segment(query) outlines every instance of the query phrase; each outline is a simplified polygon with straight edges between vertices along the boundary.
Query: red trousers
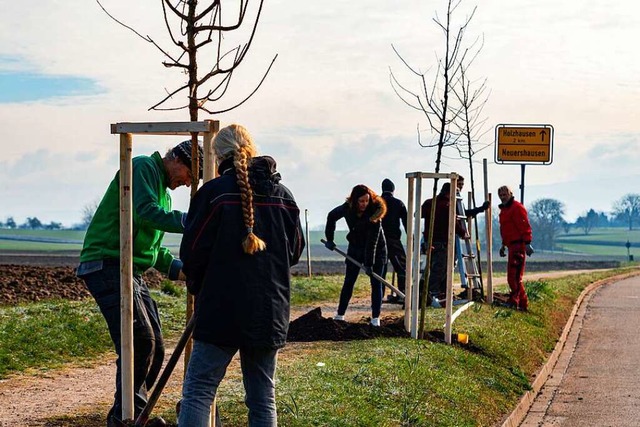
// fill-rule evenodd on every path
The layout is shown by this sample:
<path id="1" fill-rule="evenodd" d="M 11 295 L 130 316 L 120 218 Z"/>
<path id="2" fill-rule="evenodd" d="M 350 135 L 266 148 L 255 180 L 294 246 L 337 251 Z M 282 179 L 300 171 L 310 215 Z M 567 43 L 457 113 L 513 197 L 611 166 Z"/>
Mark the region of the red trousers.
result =
<path id="1" fill-rule="evenodd" d="M 528 298 L 523 283 L 523 278 L 525 267 L 525 247 L 524 243 L 516 243 L 508 245 L 508 257 L 507 276 L 508 284 L 511 290 L 509 302 L 518 308 L 524 310 L 528 309 Z"/>

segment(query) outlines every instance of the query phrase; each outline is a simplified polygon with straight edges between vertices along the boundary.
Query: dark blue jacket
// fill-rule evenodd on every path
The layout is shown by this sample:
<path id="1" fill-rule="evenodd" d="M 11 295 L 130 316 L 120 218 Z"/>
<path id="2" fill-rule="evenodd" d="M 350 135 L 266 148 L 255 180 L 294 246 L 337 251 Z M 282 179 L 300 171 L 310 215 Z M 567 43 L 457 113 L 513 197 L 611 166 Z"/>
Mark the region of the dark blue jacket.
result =
<path id="1" fill-rule="evenodd" d="M 385 263 L 387 254 L 385 236 L 381 224 L 381 220 L 386 213 L 386 206 L 383 199 L 377 195 L 371 202 L 363 214 L 359 218 L 355 211 L 351 209 L 348 202 L 336 207 L 327 215 L 327 219 L 325 227 L 325 236 L 328 241 L 333 241 L 334 239 L 336 224 L 339 219 L 344 218 L 348 226 L 349 231 L 346 237 L 349 243 L 347 254 L 367 266 L 372 266 L 379 263 Z"/>
<path id="2" fill-rule="evenodd" d="M 253 195 L 255 225 L 252 231 L 266 243 L 266 250 L 250 255 L 243 252 L 242 243 L 247 234 L 243 219 L 240 193 L 231 159 L 222 162 L 219 168 L 221 176 L 206 183 L 198 190 L 191 202 L 180 252 L 189 292 L 196 295 L 195 311 L 196 321 L 193 338 L 220 346 L 266 348 L 279 348 L 285 345 L 289 322 L 290 298 L 290 267 L 298 262 L 305 244 L 299 217 L 299 209 L 290 191 L 280 183 L 280 174 L 276 172 L 276 163 L 272 158 L 265 156 L 252 159 L 249 172 Z"/>
<path id="3" fill-rule="evenodd" d="M 402 234 L 400 226 L 401 222 L 406 232 L 407 228 L 407 210 L 405 204 L 399 199 L 393 196 L 392 192 L 384 191 L 381 196 L 385 202 L 387 207 L 386 215 L 382 219 L 382 225 L 386 239 L 393 239 L 398 240 L 401 238 Z"/>

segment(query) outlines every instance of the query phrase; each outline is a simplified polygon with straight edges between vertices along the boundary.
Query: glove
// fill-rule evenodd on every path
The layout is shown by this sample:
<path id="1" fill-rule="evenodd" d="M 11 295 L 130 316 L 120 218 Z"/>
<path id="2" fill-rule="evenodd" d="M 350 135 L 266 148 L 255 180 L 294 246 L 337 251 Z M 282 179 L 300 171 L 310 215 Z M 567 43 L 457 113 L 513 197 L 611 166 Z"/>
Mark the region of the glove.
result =
<path id="1" fill-rule="evenodd" d="M 531 256 L 534 252 L 534 250 L 531 244 L 526 244 L 525 249 L 525 253 L 526 251 L 527 256 Z"/>
<path id="2" fill-rule="evenodd" d="M 365 266 L 367 265 L 363 266 L 364 270 L 367 275 L 371 277 L 373 275 L 373 271 L 371 266 Z"/>
<path id="3" fill-rule="evenodd" d="M 485 201 L 482 206 L 482 211 L 486 211 L 490 206 L 489 202 L 487 201 Z"/>
<path id="4" fill-rule="evenodd" d="M 501 257 L 505 257 L 506 255 L 506 251 L 507 247 L 503 245 L 502 245 L 499 251 L 500 258 Z"/>
<path id="5" fill-rule="evenodd" d="M 335 243 L 332 241 L 326 241 L 324 244 L 326 248 L 333 251 L 336 247 Z"/>

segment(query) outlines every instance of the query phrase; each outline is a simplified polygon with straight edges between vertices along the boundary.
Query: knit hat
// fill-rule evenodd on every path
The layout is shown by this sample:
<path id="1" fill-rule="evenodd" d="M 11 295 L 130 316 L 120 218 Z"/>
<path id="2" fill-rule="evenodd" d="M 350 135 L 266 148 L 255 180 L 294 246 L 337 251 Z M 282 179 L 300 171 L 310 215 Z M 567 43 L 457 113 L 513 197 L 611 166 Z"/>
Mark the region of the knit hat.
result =
<path id="1" fill-rule="evenodd" d="M 395 186 L 393 182 L 390 179 L 386 178 L 382 181 L 382 190 L 383 192 L 387 191 L 390 192 L 394 192 L 395 190 Z"/>
<path id="2" fill-rule="evenodd" d="M 187 140 L 182 142 L 177 145 L 172 149 L 172 153 L 182 161 L 187 167 L 191 168 L 192 164 L 192 144 L 191 140 Z M 198 146 L 199 174 L 199 178 L 202 179 L 203 175 L 203 151 L 202 147 L 199 143 Z"/>

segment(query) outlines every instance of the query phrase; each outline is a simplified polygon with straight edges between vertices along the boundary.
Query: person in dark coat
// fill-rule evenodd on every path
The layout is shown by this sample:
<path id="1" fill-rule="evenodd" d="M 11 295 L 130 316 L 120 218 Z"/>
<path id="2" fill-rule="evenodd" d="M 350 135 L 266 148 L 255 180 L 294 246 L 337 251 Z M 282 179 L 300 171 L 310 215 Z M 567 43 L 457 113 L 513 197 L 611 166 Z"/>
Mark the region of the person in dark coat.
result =
<path id="1" fill-rule="evenodd" d="M 433 204 L 433 199 L 426 200 L 421 207 L 421 215 L 424 219 L 424 228 L 423 237 L 426 245 L 429 240 L 429 224 L 432 207 L 435 209 L 435 215 L 430 262 L 430 271 L 428 287 L 428 293 L 433 297 L 439 300 L 444 298 L 446 290 L 446 285 L 448 254 L 448 240 L 449 218 L 450 196 L 451 186 L 448 182 L 443 185 Z M 456 220 L 455 223 L 455 234 L 462 238 L 467 236 L 466 229 L 462 228 L 461 222 Z"/>
<path id="2" fill-rule="evenodd" d="M 256 149 L 249 133 L 244 127 L 234 124 L 220 130 L 213 142 L 220 176 L 204 184 L 194 196 L 190 205 L 180 252 L 189 292 L 195 295 L 195 326 L 193 334 L 194 345 L 183 386 L 179 425 L 193 427 L 208 427 L 211 406 L 218 387 L 232 358 L 239 350 L 246 395 L 245 402 L 249 410 L 249 426 L 276 426 L 275 374 L 278 349 L 285 345 L 289 325 L 290 303 L 290 267 L 297 263 L 305 245 L 299 217 L 299 209 L 290 191 L 281 183 L 275 160 L 268 156 L 256 157 Z"/>
<path id="3" fill-rule="evenodd" d="M 390 179 L 386 178 L 382 182 L 382 197 L 387 207 L 387 212 L 382 220 L 382 224 L 387 246 L 387 253 L 388 259 L 391 263 L 398 279 L 398 289 L 404 293 L 405 291 L 405 283 L 406 255 L 404 247 L 401 241 L 402 233 L 400 226 L 402 224 L 406 233 L 407 227 L 407 210 L 405 204 L 399 199 L 394 197 L 395 185 Z M 390 295 L 387 301 L 394 303 L 403 303 L 404 299 L 396 295 Z M 386 263 L 383 276 L 386 280 L 387 265 Z"/>
<path id="4" fill-rule="evenodd" d="M 370 278 L 371 288 L 371 302 L 372 314 L 371 325 L 380 327 L 380 317 L 382 298 L 382 283 L 373 277 L 371 273 L 382 274 L 386 260 L 386 244 L 381 222 L 386 212 L 386 205 L 383 199 L 367 186 L 361 184 L 354 187 L 346 201 L 329 212 L 325 227 L 326 247 L 332 250 L 335 248 L 334 238 L 337 221 L 342 218 L 346 220 L 349 230 L 347 237 L 349 243 L 347 253 L 351 257 L 363 264 Z M 344 316 L 353 292 L 354 286 L 360 271 L 359 267 L 346 259 L 346 271 L 337 312 L 334 320 L 344 320 Z"/>

